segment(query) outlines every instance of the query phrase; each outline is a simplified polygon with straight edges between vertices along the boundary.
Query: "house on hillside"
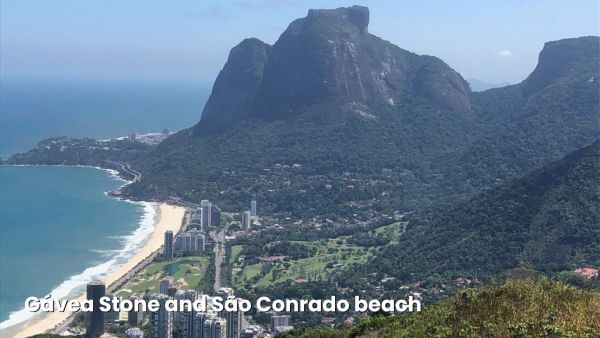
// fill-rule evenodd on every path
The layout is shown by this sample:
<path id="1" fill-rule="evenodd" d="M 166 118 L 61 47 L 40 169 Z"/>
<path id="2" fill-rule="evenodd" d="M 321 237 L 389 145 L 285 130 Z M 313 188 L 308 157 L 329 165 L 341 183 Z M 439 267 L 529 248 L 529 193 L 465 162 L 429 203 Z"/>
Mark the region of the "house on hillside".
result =
<path id="1" fill-rule="evenodd" d="M 574 271 L 585 278 L 598 278 L 598 273 L 599 273 L 598 269 L 595 269 L 587 267 L 588 268 L 579 268 Z"/>

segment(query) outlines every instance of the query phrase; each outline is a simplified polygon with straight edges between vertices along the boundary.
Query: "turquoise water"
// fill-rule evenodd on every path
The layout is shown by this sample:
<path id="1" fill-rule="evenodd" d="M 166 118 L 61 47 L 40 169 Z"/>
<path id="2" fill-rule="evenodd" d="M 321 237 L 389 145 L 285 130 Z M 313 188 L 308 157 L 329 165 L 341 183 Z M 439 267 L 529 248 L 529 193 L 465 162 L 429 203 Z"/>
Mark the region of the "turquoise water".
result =
<path id="1" fill-rule="evenodd" d="M 144 218 L 153 217 L 151 208 L 115 199 L 104 194 L 105 191 L 116 189 L 124 183 L 108 173 L 97 169 L 80 167 L 20 166 L 0 166 L 1 191 L 0 218 L 0 320 L 5 327 L 10 313 L 23 308 L 23 301 L 30 296 L 42 297 L 54 290 L 52 295 L 67 294 L 79 288 L 95 275 L 101 276 L 130 256 L 142 243 L 152 227 L 152 219 L 146 221 L 145 230 L 139 231 Z M 12 315 L 10 322 L 22 320 L 26 313 Z"/>
<path id="2" fill-rule="evenodd" d="M 124 183 L 97 169 L 76 167 L 22 167 L 0 166 L 0 330 L 26 319 L 32 314 L 21 311 L 25 299 L 30 296 L 44 296 L 51 292 L 54 297 L 63 297 L 81 289 L 93 276 L 102 276 L 123 262 L 139 249 L 153 229 L 154 210 L 150 204 L 137 205 L 108 197 L 103 192 L 117 188 Z M 158 132 L 167 127 L 173 131 L 192 126 L 198 121 L 210 88 L 199 83 L 133 82 L 38 82 L 1 79 L 0 84 L 0 157 L 5 158 L 17 152 L 26 151 L 45 138 L 60 136 L 106 138 L 124 136 L 132 132 Z"/>

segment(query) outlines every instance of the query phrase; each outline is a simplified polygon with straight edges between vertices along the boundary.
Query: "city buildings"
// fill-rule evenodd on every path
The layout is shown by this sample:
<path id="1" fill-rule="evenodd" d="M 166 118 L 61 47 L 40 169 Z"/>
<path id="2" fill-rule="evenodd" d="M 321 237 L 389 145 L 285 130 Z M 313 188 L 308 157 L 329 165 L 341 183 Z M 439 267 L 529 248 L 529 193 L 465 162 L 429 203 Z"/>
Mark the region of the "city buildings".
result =
<path id="1" fill-rule="evenodd" d="M 196 327 L 195 323 L 196 317 L 196 312 L 192 309 L 184 311 L 180 311 L 174 312 L 173 317 L 174 322 L 179 330 L 179 337 L 184 338 L 196 338 Z M 178 301 L 184 300 L 188 300 L 192 303 L 196 300 L 197 292 L 193 290 L 179 290 L 174 294 L 173 298 Z"/>
<path id="2" fill-rule="evenodd" d="M 164 239 L 163 258 L 166 260 L 172 260 L 173 258 L 173 232 L 171 231 L 166 231 L 164 235 Z"/>
<path id="3" fill-rule="evenodd" d="M 251 206 L 250 208 L 251 216 L 257 216 L 257 204 L 256 200 L 251 200 Z"/>
<path id="4" fill-rule="evenodd" d="M 165 294 L 156 294 L 151 297 L 158 301 L 160 305 L 158 310 L 154 312 L 150 312 L 150 324 L 152 328 L 153 338 L 172 338 L 172 332 L 173 328 L 172 321 L 172 312 L 166 310 L 166 301 L 170 298 Z"/>
<path id="5" fill-rule="evenodd" d="M 144 312 L 142 311 L 137 311 L 133 310 L 128 312 L 127 319 L 129 325 L 136 326 L 140 326 L 143 324 L 144 318 Z M 132 294 L 128 299 L 135 303 L 138 300 L 140 300 L 144 298 L 139 294 Z"/>
<path id="6" fill-rule="evenodd" d="M 227 324 L 226 320 L 220 317 L 212 316 L 204 320 L 203 327 L 203 334 L 202 338 L 225 338 L 229 337 L 227 334 Z"/>
<path id="7" fill-rule="evenodd" d="M 200 206 L 202 210 L 202 225 L 205 227 L 212 226 L 216 226 L 220 224 L 220 218 L 221 210 L 215 205 L 208 200 L 202 200 Z"/>
<path id="8" fill-rule="evenodd" d="M 203 216 L 202 208 L 197 208 L 191 217 L 190 222 L 189 228 L 193 229 L 197 229 L 201 231 L 203 231 L 203 227 L 202 214 Z"/>
<path id="9" fill-rule="evenodd" d="M 173 296 L 176 292 L 179 286 L 174 280 L 172 276 L 166 276 L 160 281 L 159 288 L 159 292 L 164 295 Z"/>
<path id="10" fill-rule="evenodd" d="M 126 330 L 125 333 L 124 338 L 143 338 L 144 336 L 143 331 L 136 327 L 134 327 Z"/>
<path id="11" fill-rule="evenodd" d="M 271 326 L 270 328 L 272 333 L 280 332 L 281 333 L 282 332 L 282 328 L 291 326 L 290 323 L 291 316 L 289 315 L 281 315 L 273 314 L 271 317 Z M 278 327 L 280 328 L 278 331 Z"/>
<path id="12" fill-rule="evenodd" d="M 222 311 L 217 314 L 226 320 L 227 327 L 226 334 L 226 338 L 239 338 L 242 330 L 243 312 L 239 311 Z M 219 289 L 220 290 L 215 291 L 215 296 L 221 297 L 224 300 L 234 296 L 234 291 L 232 288 L 228 288 L 224 287 Z"/>
<path id="13" fill-rule="evenodd" d="M 202 224 L 205 228 L 206 227 L 210 226 L 212 223 L 212 204 L 210 201 L 206 200 L 202 200 L 201 202 L 202 216 Z"/>
<path id="14" fill-rule="evenodd" d="M 251 225 L 251 211 L 245 211 L 241 213 L 241 228 L 244 229 L 249 229 Z"/>
<path id="15" fill-rule="evenodd" d="M 86 330 L 85 337 L 90 338 L 97 338 L 104 334 L 104 313 L 100 309 L 100 298 L 105 296 L 106 289 L 104 283 L 100 281 L 94 281 L 87 284 L 86 296 L 87 300 L 93 300 L 93 305 L 92 312 L 86 313 Z"/>
<path id="16" fill-rule="evenodd" d="M 204 252 L 205 248 L 205 236 L 202 231 L 195 228 L 187 231 L 176 236 L 176 249 L 184 253 L 200 253 Z"/>

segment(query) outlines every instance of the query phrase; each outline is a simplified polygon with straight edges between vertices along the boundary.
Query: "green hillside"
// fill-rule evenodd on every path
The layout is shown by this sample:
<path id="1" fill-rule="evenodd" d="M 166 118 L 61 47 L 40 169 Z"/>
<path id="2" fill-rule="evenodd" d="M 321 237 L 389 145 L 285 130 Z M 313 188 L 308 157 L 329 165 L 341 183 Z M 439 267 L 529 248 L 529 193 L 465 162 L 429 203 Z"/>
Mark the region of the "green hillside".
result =
<path id="1" fill-rule="evenodd" d="M 511 337 L 600 337 L 600 294 L 581 290 L 543 278 L 539 280 L 526 279 L 522 280 L 510 280 L 501 285 L 460 291 L 452 297 L 437 304 L 424 307 L 422 312 L 405 315 L 367 317 L 354 326 L 347 328 L 312 328 L 287 334 L 285 338 L 340 338 L 361 337 L 365 338 L 390 337 Z"/>
<path id="2" fill-rule="evenodd" d="M 600 171 L 600 142 L 596 141 L 592 145 L 572 153 L 564 158 L 528 175 L 477 196 L 446 211 L 440 212 L 433 216 L 414 215 L 411 219 L 407 230 L 398 243 L 381 252 L 371 264 L 372 271 L 387 273 L 403 280 L 420 280 L 436 274 L 450 279 L 461 276 L 490 277 L 504 270 L 522 266 L 530 266 L 546 271 L 571 270 L 579 266 L 600 266 L 600 260 Z"/>

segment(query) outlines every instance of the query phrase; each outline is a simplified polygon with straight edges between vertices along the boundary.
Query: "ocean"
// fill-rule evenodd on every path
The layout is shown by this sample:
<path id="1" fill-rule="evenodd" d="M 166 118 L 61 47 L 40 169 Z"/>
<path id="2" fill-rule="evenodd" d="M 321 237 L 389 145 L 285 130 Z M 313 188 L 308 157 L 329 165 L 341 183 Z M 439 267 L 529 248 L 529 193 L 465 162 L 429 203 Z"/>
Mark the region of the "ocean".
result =
<path id="1" fill-rule="evenodd" d="M 29 150 L 44 138 L 63 136 L 105 139 L 127 135 L 134 132 L 139 133 L 161 132 L 165 128 L 175 131 L 193 126 L 200 118 L 203 107 L 210 93 L 210 86 L 199 83 L 146 82 L 51 82 L 7 80 L 3 79 L 0 83 L 0 157 L 5 158 L 15 153 Z"/>
<path id="2" fill-rule="evenodd" d="M 84 290 L 85 284 L 92 279 L 106 275 L 138 251 L 152 231 L 156 213 L 152 204 L 123 201 L 106 195 L 106 191 L 117 189 L 125 183 L 110 172 L 88 167 L 46 166 L 0 166 L 0 330 L 28 319 L 31 314 L 22 310 L 24 300 L 30 296 L 42 297 L 50 293 L 55 297 L 62 297 Z M 106 138 L 124 136 L 132 132 L 158 132 L 165 128 L 174 131 L 191 126 L 197 122 L 209 92 L 205 87 L 195 84 L 149 83 L 60 83 L 3 81 L 0 90 L 0 152 L 3 158 L 29 149 L 44 138 L 55 136 Z"/>

